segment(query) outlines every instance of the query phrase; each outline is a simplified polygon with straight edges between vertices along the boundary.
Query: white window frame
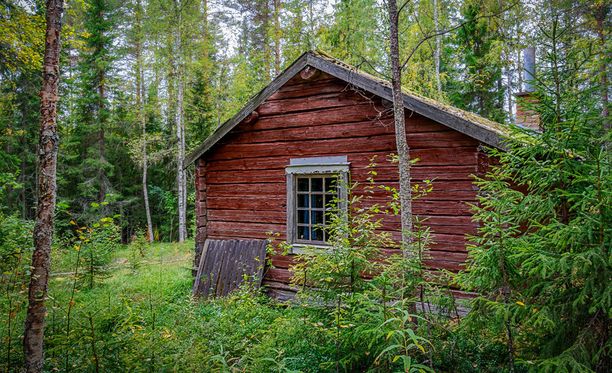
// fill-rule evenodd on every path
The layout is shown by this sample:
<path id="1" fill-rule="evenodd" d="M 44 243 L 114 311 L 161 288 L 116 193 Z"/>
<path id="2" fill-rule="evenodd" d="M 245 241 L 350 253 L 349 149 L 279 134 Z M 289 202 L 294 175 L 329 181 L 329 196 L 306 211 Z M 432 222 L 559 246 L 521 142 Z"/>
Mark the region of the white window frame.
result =
<path id="1" fill-rule="evenodd" d="M 305 253 L 304 247 L 313 247 L 328 248 L 330 245 L 322 244 L 310 244 L 297 242 L 297 216 L 296 212 L 297 198 L 297 177 L 302 176 L 314 176 L 337 175 L 340 183 L 338 193 L 339 205 L 340 211 L 347 212 L 347 203 L 348 193 L 347 189 L 349 181 L 349 163 L 346 156 L 329 156 L 326 157 L 294 158 L 290 159 L 290 164 L 286 166 L 287 216 L 286 236 L 287 242 L 292 248 L 292 253 L 297 254 Z"/>

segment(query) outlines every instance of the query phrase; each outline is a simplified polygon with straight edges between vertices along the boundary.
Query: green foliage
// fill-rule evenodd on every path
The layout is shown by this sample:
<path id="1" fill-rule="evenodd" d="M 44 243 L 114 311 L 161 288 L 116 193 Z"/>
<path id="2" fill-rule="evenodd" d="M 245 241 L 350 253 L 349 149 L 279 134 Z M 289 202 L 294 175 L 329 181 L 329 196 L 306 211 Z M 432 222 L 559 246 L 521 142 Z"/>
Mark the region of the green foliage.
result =
<path id="1" fill-rule="evenodd" d="M 508 152 L 492 151 L 492 157 L 499 159 L 499 165 L 493 166 L 485 179 L 477 182 L 483 193 L 475 216 L 482 224 L 472 250 L 470 265 L 464 279 L 467 284 L 484 292 L 475 302 L 470 318 L 479 325 L 505 323 L 517 340 L 517 354 L 522 365 L 548 371 L 605 371 L 610 361 L 611 344 L 609 323 L 612 307 L 612 291 L 609 284 L 612 273 L 611 263 L 612 179 L 610 168 L 609 133 L 586 80 L 586 63 L 592 56 L 584 52 L 584 40 L 572 33 L 573 23 L 564 17 L 558 17 L 542 34 L 554 47 L 551 52 L 543 56 L 547 64 L 541 75 L 537 95 L 540 101 L 531 107 L 541 114 L 543 132 L 538 134 L 515 127 L 513 137 L 508 139 Z"/>
<path id="2" fill-rule="evenodd" d="M 28 266 L 30 257 L 33 250 L 32 238 L 33 234 L 33 223 L 30 221 L 25 221 L 14 216 L 10 215 L 7 216 L 0 214 L 0 273 L 12 272 L 20 263 L 24 266 Z"/>
<path id="3" fill-rule="evenodd" d="M 33 252 L 32 241 L 33 224 L 29 221 L 25 221 L 13 216 L 5 216 L 0 213 L 0 287 L 2 294 L 0 301 L 1 318 L 0 339 L 2 347 L 0 362 L 4 362 L 1 366 L 6 365 L 8 371 L 12 367 L 16 367 L 15 363 L 20 353 L 21 345 L 20 341 L 24 319 L 24 312 L 27 307 L 27 287 L 29 280 L 31 253 Z"/>
<path id="4" fill-rule="evenodd" d="M 44 15 L 44 9 L 37 3 L 30 3 L 31 8 L 26 10 L 19 1 L 8 0 L 3 2 L 0 8 L 0 46 L 0 77 L 4 77 L 9 76 L 25 68 L 37 71 L 42 67 L 42 51 L 44 47 L 44 28 L 45 24 Z"/>
<path id="5" fill-rule="evenodd" d="M 463 25 L 456 34 L 454 42 L 456 52 L 459 56 L 461 65 L 455 72 L 458 76 L 449 82 L 451 94 L 450 96 L 451 102 L 459 107 L 479 114 L 490 119 L 504 123 L 506 116 L 503 108 L 504 100 L 504 91 L 500 89 L 502 76 L 502 63 L 500 59 L 502 43 L 500 36 L 500 25 L 489 17 L 483 16 L 500 10 L 493 6 L 488 6 L 487 2 L 473 1 L 465 1 L 461 7 L 461 14 Z"/>
<path id="6" fill-rule="evenodd" d="M 321 48 L 329 52 L 336 57 L 346 62 L 362 68 L 372 73 L 383 65 L 385 50 L 380 46 L 386 44 L 387 21 L 385 17 L 385 10 L 372 0 L 343 0 L 335 4 L 333 24 L 323 29 L 321 39 Z"/>
<path id="7" fill-rule="evenodd" d="M 113 254 L 119 247 L 120 243 L 119 234 L 119 230 L 113 218 L 105 217 L 89 226 L 78 226 L 74 220 L 70 222 L 74 227 L 72 234 L 66 235 L 61 241 L 61 246 L 55 249 L 55 256 L 58 257 L 60 265 L 70 268 L 81 285 L 90 289 L 100 280 L 109 275 L 109 266 L 112 260 Z"/>
<path id="8" fill-rule="evenodd" d="M 436 328 L 431 339 L 432 344 L 433 356 L 436 371 L 475 372 L 502 372 L 507 364 L 507 352 L 505 344 L 491 333 L 487 326 L 481 324 L 476 328 L 471 328 L 468 323 L 451 322 L 446 324 L 447 328 Z"/>
<path id="9" fill-rule="evenodd" d="M 143 259 L 145 258 L 150 248 L 150 244 L 144 232 L 139 230 L 134 234 L 130 247 L 129 257 L 128 259 L 133 271 L 137 271 L 141 267 Z"/>

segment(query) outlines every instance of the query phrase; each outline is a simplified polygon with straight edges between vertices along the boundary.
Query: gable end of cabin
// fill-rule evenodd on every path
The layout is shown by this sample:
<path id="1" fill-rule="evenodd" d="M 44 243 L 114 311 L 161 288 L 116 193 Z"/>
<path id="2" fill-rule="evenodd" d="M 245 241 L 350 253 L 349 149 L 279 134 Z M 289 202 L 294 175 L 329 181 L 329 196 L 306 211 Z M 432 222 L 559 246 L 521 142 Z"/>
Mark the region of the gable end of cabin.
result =
<path id="1" fill-rule="evenodd" d="M 312 229 L 315 223 L 324 223 L 319 209 L 333 192 L 325 186 L 331 183 L 325 176 L 338 175 L 359 185 L 352 193 L 366 194 L 364 187 L 371 172 L 370 164 L 376 163 L 376 183 L 398 188 L 398 167 L 388 159 L 396 151 L 391 103 L 385 99 L 312 67 L 304 67 L 255 108 L 196 160 L 196 264 L 206 239 L 266 239 L 270 233 L 278 234 L 280 240 L 288 240 L 297 249 L 303 244 L 324 245 L 325 237 Z M 482 142 L 408 109 L 405 113 L 411 159 L 420 159 L 411 170 L 413 183 L 433 179 L 433 191 L 413 204 L 414 213 L 425 219 L 432 232 L 433 243 L 427 265 L 434 269 L 459 270 L 467 258 L 465 235 L 474 233 L 476 226 L 472 221 L 469 203 L 475 203 L 477 194 L 472 175 L 481 174 L 488 161 L 481 149 Z M 274 255 L 270 258 L 273 266 L 265 270 L 264 283 L 271 294 L 283 298 L 290 289 L 290 267 L 294 256 Z M 400 216 L 385 216 L 382 230 L 390 232 L 395 240 L 400 240 Z M 376 192 L 364 203 L 384 203 L 391 197 L 382 192 Z"/>

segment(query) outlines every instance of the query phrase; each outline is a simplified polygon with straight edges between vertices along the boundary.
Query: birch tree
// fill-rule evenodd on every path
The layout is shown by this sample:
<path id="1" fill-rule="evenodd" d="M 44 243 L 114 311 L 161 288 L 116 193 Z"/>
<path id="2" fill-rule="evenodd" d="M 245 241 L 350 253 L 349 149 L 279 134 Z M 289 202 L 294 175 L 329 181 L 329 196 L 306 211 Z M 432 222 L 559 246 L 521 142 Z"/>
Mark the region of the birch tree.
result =
<path id="1" fill-rule="evenodd" d="M 43 344 L 45 320 L 47 311 L 45 305 L 47 296 L 50 265 L 50 254 L 53 235 L 53 221 L 57 191 L 56 186 L 57 155 L 59 142 L 57 131 L 57 112 L 59 68 L 61 21 L 63 10 L 63 0 L 46 0 L 46 35 L 43 68 L 43 82 L 41 90 L 39 153 L 38 158 L 39 165 L 38 200 L 34 238 L 35 249 L 32 258 L 32 269 L 28 297 L 28 307 L 25 324 L 24 337 L 25 372 L 42 372 L 44 360 Z"/>
<path id="2" fill-rule="evenodd" d="M 145 86 L 143 53 L 144 44 L 143 19 L 144 12 L 141 0 L 137 0 L 135 12 L 135 40 L 134 42 L 136 62 L 136 95 L 137 115 L 142 131 L 141 157 L 142 165 L 142 186 L 143 200 L 146 218 L 147 228 L 147 238 L 151 243 L 153 240 L 153 229 L 149 202 L 147 176 L 148 170 L 147 138 L 145 96 L 146 91 Z"/>
<path id="3" fill-rule="evenodd" d="M 400 213 L 402 237 L 402 247 L 404 254 L 408 254 L 408 246 L 411 242 L 412 232 L 412 199 L 410 183 L 410 161 L 409 148 L 406 135 L 403 96 L 401 86 L 401 74 L 402 66 L 400 65 L 399 36 L 398 28 L 399 20 L 399 13 L 396 0 L 388 0 L 389 30 L 390 53 L 389 58 L 392 76 L 391 76 L 393 100 L 393 107 L 396 143 L 399 161 L 399 172 L 400 176 L 399 185 Z"/>
<path id="4" fill-rule="evenodd" d="M 184 3 L 180 0 L 175 0 L 174 4 L 177 18 L 177 22 L 175 38 L 175 50 L 176 54 L 175 61 L 177 91 L 175 115 L 177 146 L 176 164 L 177 176 L 178 212 L 178 238 L 179 242 L 184 242 L 187 237 L 186 219 L 187 191 L 186 175 L 184 167 L 185 149 L 185 138 L 184 109 L 183 105 L 184 99 L 184 77 L 183 48 L 183 9 Z"/>
<path id="5" fill-rule="evenodd" d="M 441 47 L 441 35 L 437 35 L 435 38 L 434 61 L 435 66 L 435 70 L 436 86 L 438 95 L 442 94 L 442 86 L 440 74 L 440 69 Z M 439 4 L 438 0 L 433 0 L 433 15 L 434 29 L 436 30 L 440 29 L 439 14 Z"/>
<path id="6" fill-rule="evenodd" d="M 416 42 L 412 43 L 413 47 L 408 50 L 402 62 L 400 53 L 399 24 L 400 12 L 408 7 L 410 0 L 406 0 L 398 9 L 397 0 L 387 0 L 387 10 L 389 22 L 389 53 L 388 60 L 390 65 L 392 89 L 392 97 L 397 153 L 398 151 L 399 183 L 400 214 L 402 235 L 402 245 L 405 255 L 409 254 L 409 248 L 412 238 L 412 195 L 410 182 L 411 176 L 411 163 L 406 131 L 402 87 L 402 70 L 407 66 L 411 59 L 422 45 L 430 40 L 474 24 L 484 18 L 490 18 L 498 16 L 512 7 L 500 9 L 496 13 L 484 14 L 483 12 L 445 29 L 435 29 L 420 36 Z"/>

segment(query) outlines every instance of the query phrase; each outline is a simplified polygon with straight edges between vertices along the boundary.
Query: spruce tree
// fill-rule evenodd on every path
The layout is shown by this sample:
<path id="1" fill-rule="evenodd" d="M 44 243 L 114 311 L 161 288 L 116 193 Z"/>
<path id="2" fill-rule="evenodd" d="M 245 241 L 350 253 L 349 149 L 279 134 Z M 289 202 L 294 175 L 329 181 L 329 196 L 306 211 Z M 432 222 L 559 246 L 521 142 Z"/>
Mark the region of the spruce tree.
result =
<path id="1" fill-rule="evenodd" d="M 576 18 L 568 12 L 559 12 L 553 9 L 538 36 L 544 40 L 547 47 L 540 54 L 537 100 L 530 108 L 540 114 L 542 131 L 535 132 L 516 127 L 507 141 L 507 151 L 491 151 L 491 155 L 499 161 L 479 184 L 482 194 L 475 216 L 481 225 L 470 254 L 471 260 L 464 278 L 466 284 L 484 293 L 475 302 L 471 319 L 481 328 L 499 326 L 498 332 L 514 337 L 518 344 L 517 355 L 526 366 L 548 371 L 609 371 L 612 348 L 610 318 L 612 314 L 611 262 L 612 234 L 612 175 L 610 171 L 610 154 L 606 147 L 610 134 L 598 103 L 600 86 L 589 77 L 593 59 L 588 46 L 593 40 L 575 31 Z"/>
<path id="2" fill-rule="evenodd" d="M 451 80 L 448 88 L 451 92 L 450 97 L 451 102 L 458 107 L 471 111 L 493 120 L 504 122 L 506 116 L 503 110 L 504 89 L 501 83 L 502 65 L 498 48 L 501 44 L 497 30 L 497 25 L 491 17 L 483 17 L 483 15 L 493 13 L 486 5 L 478 1 L 468 0 L 461 6 L 461 16 L 463 25 L 457 32 L 455 38 L 455 49 L 460 59 L 455 67 L 456 78 Z"/>
<path id="3" fill-rule="evenodd" d="M 111 92 L 112 72 L 114 57 L 113 52 L 114 32 L 116 27 L 114 5 L 108 0 L 90 0 L 87 5 L 85 14 L 83 40 L 84 45 L 79 66 L 79 93 L 76 108 L 76 124 L 67 139 L 70 161 L 75 162 L 65 170 L 66 190 L 62 194 L 70 196 L 77 211 L 85 211 L 91 202 L 101 202 L 105 200 L 107 193 L 113 189 L 109 178 L 114 168 L 107 158 L 107 140 L 112 112 L 109 99 Z"/>

